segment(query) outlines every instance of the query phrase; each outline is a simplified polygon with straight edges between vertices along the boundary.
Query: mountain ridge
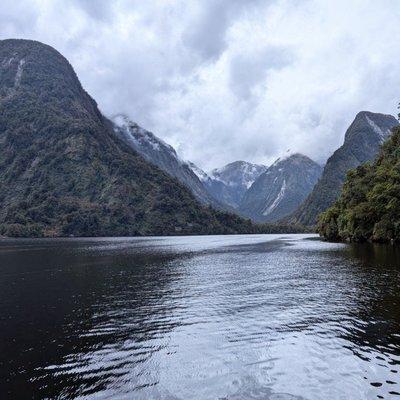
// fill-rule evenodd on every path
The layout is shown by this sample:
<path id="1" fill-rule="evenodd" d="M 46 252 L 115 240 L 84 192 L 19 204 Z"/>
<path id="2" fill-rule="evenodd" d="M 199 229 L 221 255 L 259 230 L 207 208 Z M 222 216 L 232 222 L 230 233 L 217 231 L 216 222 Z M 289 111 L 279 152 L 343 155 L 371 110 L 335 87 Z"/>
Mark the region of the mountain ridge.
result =
<path id="1" fill-rule="evenodd" d="M 196 198 L 202 203 L 206 205 L 211 205 L 217 208 L 224 208 L 208 192 L 203 183 L 193 171 L 188 162 L 181 160 L 174 148 L 152 133 L 133 122 L 126 116 L 122 114 L 117 114 L 111 118 L 114 124 L 114 131 L 130 146 L 148 161 L 157 166 L 171 176 L 178 179 L 181 183 L 188 187 Z"/>
<path id="2" fill-rule="evenodd" d="M 362 242 L 366 241 L 381 242 L 391 242 L 396 243 L 400 242 L 400 200 L 399 196 L 400 190 L 400 127 L 394 127 L 392 136 L 383 144 L 378 156 L 373 163 L 366 163 L 348 172 L 342 191 L 337 201 L 319 217 L 318 231 L 325 239 L 333 241 L 343 241 Z"/>
<path id="3" fill-rule="evenodd" d="M 336 150 L 328 160 L 324 168 L 321 178 L 303 204 L 289 217 L 283 221 L 294 223 L 298 223 L 306 225 L 315 225 L 318 215 L 332 205 L 339 195 L 342 186 L 347 172 L 365 162 L 373 160 L 377 154 L 381 145 L 390 135 L 391 129 L 399 124 L 397 120 L 393 116 L 386 114 L 375 113 L 367 111 L 361 111 L 357 115 L 349 127 L 346 131 L 343 144 Z"/>
<path id="4" fill-rule="evenodd" d="M 258 232 L 259 228 L 236 216 L 201 206 L 186 187 L 157 167 L 149 163 L 115 134 L 112 122 L 102 115 L 95 102 L 83 88 L 70 63 L 55 49 L 39 42 L 21 39 L 0 40 L 0 234 L 7 236 L 115 236 L 226 233 L 245 233 Z"/>
<path id="5" fill-rule="evenodd" d="M 267 167 L 260 164 L 256 164 L 240 160 L 229 163 L 222 167 L 214 169 L 208 173 L 204 172 L 200 168 L 196 167 L 195 168 L 197 174 L 204 184 L 211 195 L 221 203 L 229 206 L 233 210 L 237 210 L 244 194 L 255 180 Z"/>
<path id="6" fill-rule="evenodd" d="M 259 222 L 272 222 L 277 221 L 288 215 L 296 209 L 306 197 L 312 189 L 319 177 L 322 170 L 322 167 L 308 157 L 298 153 L 294 153 L 283 158 L 279 158 L 264 172 L 259 176 L 245 194 L 240 205 L 239 210 L 241 214 L 249 217 L 253 220 Z"/>

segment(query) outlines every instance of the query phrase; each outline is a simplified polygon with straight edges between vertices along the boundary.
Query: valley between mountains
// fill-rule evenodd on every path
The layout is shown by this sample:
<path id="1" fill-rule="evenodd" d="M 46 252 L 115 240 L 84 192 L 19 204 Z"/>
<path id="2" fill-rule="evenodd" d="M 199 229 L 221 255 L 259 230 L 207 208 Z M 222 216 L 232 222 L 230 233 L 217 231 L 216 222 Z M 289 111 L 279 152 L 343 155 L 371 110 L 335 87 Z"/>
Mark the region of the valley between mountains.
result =
<path id="1" fill-rule="evenodd" d="M 293 232 L 303 231 L 316 226 L 318 215 L 333 205 L 339 197 L 348 172 L 367 162 L 373 162 L 381 148 L 399 125 L 394 116 L 364 111 L 358 113 L 346 132 L 343 145 L 332 154 L 325 165 L 320 165 L 304 154 L 288 152 L 270 165 L 261 165 L 239 160 L 211 171 L 204 171 L 190 161 L 181 159 L 173 147 L 122 114 L 106 117 L 99 110 L 96 103 L 82 87 L 72 67 L 64 57 L 50 46 L 34 41 L 10 39 L 0 41 L 0 235 L 7 236 L 104 236 Z"/>

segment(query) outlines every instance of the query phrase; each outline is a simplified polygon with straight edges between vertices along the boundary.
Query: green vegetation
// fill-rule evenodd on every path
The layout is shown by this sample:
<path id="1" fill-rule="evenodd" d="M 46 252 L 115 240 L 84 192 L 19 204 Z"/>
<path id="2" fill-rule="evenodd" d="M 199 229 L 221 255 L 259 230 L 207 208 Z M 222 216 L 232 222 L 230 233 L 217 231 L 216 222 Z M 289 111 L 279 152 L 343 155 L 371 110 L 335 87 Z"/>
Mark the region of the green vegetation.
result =
<path id="1" fill-rule="evenodd" d="M 346 132 L 343 145 L 333 153 L 326 163 L 322 176 L 307 199 L 291 217 L 285 220 L 291 222 L 298 222 L 305 225 L 315 225 L 319 214 L 333 205 L 338 198 L 341 192 L 348 171 L 375 159 L 381 147 L 382 141 L 388 138 L 392 129 L 399 124 L 394 116 L 363 111 L 356 115 L 356 117 Z"/>
<path id="2" fill-rule="evenodd" d="M 247 220 L 200 205 L 186 187 L 146 161 L 116 136 L 109 121 L 101 115 L 94 100 L 84 91 L 68 61 L 60 54 L 50 47 L 37 42 L 22 40 L 2 40 L 0 44 L 0 235 L 18 237 L 167 235 L 178 234 L 223 234 L 273 232 L 284 230 L 297 230 L 301 228 L 256 226 Z"/>
<path id="3" fill-rule="evenodd" d="M 383 145 L 379 155 L 375 162 L 371 164 L 367 163 L 349 172 L 340 197 L 332 207 L 320 215 L 318 225 L 318 230 L 321 235 L 329 240 L 366 241 L 386 242 L 391 241 L 400 243 L 400 128 L 396 127 L 390 139 Z"/>

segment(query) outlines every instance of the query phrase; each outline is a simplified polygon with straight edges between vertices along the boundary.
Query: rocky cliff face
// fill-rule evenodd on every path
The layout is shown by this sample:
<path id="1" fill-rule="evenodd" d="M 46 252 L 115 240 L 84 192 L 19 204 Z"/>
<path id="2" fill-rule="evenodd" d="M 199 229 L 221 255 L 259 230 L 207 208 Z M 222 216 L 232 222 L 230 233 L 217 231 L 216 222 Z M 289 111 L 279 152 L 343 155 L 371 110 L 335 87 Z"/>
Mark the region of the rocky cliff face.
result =
<path id="1" fill-rule="evenodd" d="M 189 164 L 179 158 L 174 148 L 150 132 L 142 128 L 138 125 L 130 120 L 124 115 L 117 115 L 112 119 L 115 125 L 114 130 L 127 144 L 140 154 L 149 162 L 155 165 L 173 177 L 178 179 L 181 183 L 188 187 L 195 197 L 204 204 L 209 204 L 218 207 L 220 206 L 214 198 L 209 193 L 201 181 L 191 168 Z"/>
<path id="2" fill-rule="evenodd" d="M 283 159 L 279 159 L 263 173 L 260 175 L 245 194 L 240 205 L 239 210 L 242 214 L 251 217 L 254 221 L 263 222 L 267 221 L 269 222 L 279 220 L 293 212 L 304 200 L 311 191 L 321 174 L 322 168 L 316 163 L 306 156 L 299 154 L 294 154 Z"/>
<path id="3" fill-rule="evenodd" d="M 358 114 L 355 119 L 346 132 L 343 145 L 337 150 L 333 154 L 328 160 L 324 168 L 322 176 L 310 195 L 297 211 L 288 219 L 289 221 L 306 225 L 314 225 L 317 221 L 318 215 L 332 205 L 339 196 L 347 172 L 363 163 L 373 160 L 376 156 L 383 142 L 389 138 L 394 127 L 399 125 L 397 120 L 393 116 L 382 114 L 363 111 Z"/>
<path id="4" fill-rule="evenodd" d="M 187 233 L 233 233 L 251 231 L 252 225 L 238 217 L 218 212 L 200 205 L 185 186 L 148 162 L 115 134 L 114 127 L 99 111 L 96 103 L 83 89 L 72 67 L 62 55 L 52 48 L 39 42 L 24 40 L 1 40 L 0 45 L 0 235 L 19 236 L 54 236 L 77 235 L 82 236 L 162 234 Z"/>

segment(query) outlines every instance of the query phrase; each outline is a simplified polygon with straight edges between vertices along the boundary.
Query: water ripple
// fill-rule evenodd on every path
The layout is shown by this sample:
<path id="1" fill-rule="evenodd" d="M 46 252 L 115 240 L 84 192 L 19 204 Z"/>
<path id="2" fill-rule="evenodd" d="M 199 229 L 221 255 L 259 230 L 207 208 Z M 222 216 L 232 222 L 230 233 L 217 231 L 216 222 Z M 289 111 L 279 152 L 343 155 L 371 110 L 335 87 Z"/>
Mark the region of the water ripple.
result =
<path id="1" fill-rule="evenodd" d="M 0 246 L 0 327 L 1 347 L 0 373 L 7 378 L 0 385 L 0 398 L 37 398 L 156 399 L 297 400 L 397 398 L 400 392 L 400 292 L 400 256 L 396 250 L 372 245 L 354 246 L 324 243 L 303 235 L 258 235 L 248 236 L 172 238 L 9 241 Z"/>

